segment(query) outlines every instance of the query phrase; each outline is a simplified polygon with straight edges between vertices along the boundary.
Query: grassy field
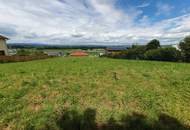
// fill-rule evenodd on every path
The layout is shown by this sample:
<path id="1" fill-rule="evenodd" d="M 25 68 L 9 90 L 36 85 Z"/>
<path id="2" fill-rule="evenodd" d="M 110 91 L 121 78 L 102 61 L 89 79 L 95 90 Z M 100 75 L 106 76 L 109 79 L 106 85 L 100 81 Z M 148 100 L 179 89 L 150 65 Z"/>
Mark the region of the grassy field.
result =
<path id="1" fill-rule="evenodd" d="M 108 129 L 119 130 L 130 129 L 139 130 L 143 129 L 183 130 L 189 130 L 190 122 L 190 64 L 161 62 L 135 61 L 121 60 L 101 58 L 55 58 L 52 59 L 20 63 L 0 64 L 0 129 L 10 130 L 8 129 L 19 130 L 25 129 L 30 130 L 36 129 L 41 130 L 45 129 L 56 130 L 62 129 L 69 130 L 79 130 Z"/>

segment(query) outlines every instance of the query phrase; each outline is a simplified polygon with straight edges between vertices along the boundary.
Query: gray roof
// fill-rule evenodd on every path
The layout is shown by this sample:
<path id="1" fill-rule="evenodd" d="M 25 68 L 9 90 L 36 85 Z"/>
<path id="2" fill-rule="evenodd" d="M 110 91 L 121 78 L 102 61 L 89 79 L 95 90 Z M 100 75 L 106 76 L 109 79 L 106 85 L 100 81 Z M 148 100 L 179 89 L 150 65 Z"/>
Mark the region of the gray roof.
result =
<path id="1" fill-rule="evenodd" d="M 113 51 L 118 51 L 127 50 L 127 47 L 109 47 L 107 48 L 106 49 L 106 50 Z"/>
<path id="2" fill-rule="evenodd" d="M 60 56 L 65 54 L 62 52 L 44 52 L 48 55 L 53 56 Z"/>
<path id="3" fill-rule="evenodd" d="M 8 38 L 4 36 L 0 35 L 0 39 L 7 40 L 8 40 Z"/>

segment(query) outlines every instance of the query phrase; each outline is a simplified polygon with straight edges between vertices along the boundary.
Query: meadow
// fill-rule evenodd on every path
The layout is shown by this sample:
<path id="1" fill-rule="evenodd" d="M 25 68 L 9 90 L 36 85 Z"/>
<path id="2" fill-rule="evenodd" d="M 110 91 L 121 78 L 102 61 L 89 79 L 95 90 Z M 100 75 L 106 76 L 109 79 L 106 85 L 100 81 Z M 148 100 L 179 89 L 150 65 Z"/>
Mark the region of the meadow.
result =
<path id="1" fill-rule="evenodd" d="M 84 58 L 74 58 L 68 57 L 64 58 L 60 57 L 51 59 L 27 62 L 0 64 L 0 129 L 5 130 L 13 129 L 14 130 L 44 130 L 48 129 L 53 130 L 87 130 L 104 129 L 123 130 L 127 129 L 140 130 L 149 130 L 153 129 L 162 130 L 189 130 L 190 122 L 190 64 L 184 63 L 155 62 L 149 61 L 139 61 L 88 57 Z"/>

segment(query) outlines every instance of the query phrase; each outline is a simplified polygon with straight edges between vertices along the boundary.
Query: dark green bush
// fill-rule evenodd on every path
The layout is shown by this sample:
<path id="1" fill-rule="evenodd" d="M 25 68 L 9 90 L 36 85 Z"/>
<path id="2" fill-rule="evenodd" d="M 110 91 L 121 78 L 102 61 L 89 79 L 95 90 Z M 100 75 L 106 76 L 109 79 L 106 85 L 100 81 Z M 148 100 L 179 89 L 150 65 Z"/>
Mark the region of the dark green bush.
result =
<path id="1" fill-rule="evenodd" d="M 150 60 L 166 61 L 179 61 L 181 57 L 180 51 L 179 51 L 174 48 L 170 47 L 171 48 L 161 48 L 147 51 L 144 55 L 145 57 L 145 59 Z"/>
<path id="2" fill-rule="evenodd" d="M 144 59 L 144 54 L 146 51 L 146 46 L 137 46 L 133 47 L 133 48 L 126 51 L 126 53 L 125 58 L 130 59 Z"/>
<path id="3" fill-rule="evenodd" d="M 107 55 L 108 57 L 117 58 L 133 59 L 144 59 L 144 54 L 146 51 L 146 46 L 132 46 L 134 47 L 127 50 L 119 52 L 113 52 Z"/>

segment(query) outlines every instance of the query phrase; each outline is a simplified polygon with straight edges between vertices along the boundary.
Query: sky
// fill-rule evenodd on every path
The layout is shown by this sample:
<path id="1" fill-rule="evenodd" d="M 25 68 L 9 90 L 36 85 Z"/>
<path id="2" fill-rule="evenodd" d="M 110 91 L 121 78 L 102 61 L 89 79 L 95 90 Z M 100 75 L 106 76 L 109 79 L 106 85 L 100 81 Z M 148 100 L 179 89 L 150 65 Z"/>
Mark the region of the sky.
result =
<path id="1" fill-rule="evenodd" d="M 187 35 L 190 35 L 190 0 L 0 0 L 0 34 L 10 38 L 9 43 L 43 43 L 50 44 L 73 45 L 116 45 L 145 44 L 152 39 L 159 39 L 162 44 L 176 44 Z"/>

